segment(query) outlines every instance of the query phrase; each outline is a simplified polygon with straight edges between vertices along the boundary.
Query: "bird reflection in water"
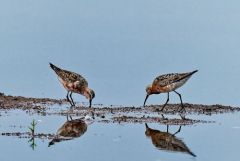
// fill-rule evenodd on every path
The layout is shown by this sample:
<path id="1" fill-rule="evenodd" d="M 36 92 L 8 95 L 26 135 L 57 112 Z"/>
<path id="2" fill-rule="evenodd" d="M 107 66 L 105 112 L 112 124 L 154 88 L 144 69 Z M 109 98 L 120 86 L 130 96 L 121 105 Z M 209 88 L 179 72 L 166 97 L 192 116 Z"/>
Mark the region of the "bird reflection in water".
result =
<path id="1" fill-rule="evenodd" d="M 49 147 L 57 142 L 65 141 L 67 140 L 71 140 L 75 138 L 77 138 L 83 135 L 87 130 L 87 126 L 88 126 L 86 122 L 82 119 L 78 119 L 72 120 L 72 118 L 70 117 L 71 119 L 65 122 L 58 130 L 55 137 L 49 142 Z"/>
<path id="2" fill-rule="evenodd" d="M 157 130 L 149 128 L 149 127 L 145 122 L 146 129 L 145 134 L 147 137 L 151 137 L 152 143 L 157 149 L 162 150 L 174 152 L 179 152 L 186 153 L 194 157 L 196 157 L 196 155 L 192 152 L 191 151 L 182 140 L 176 137 L 175 135 L 181 131 L 181 125 L 178 130 L 178 131 L 173 134 L 169 133 L 168 130 L 169 125 L 167 125 L 167 132 L 164 132 Z"/>

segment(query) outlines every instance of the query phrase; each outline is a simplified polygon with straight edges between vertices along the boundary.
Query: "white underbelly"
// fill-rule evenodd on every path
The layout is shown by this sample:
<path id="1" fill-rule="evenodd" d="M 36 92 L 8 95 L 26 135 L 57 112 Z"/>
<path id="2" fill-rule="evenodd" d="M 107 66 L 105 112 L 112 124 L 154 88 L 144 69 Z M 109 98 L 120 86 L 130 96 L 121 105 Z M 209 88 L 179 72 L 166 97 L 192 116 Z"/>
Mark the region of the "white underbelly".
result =
<path id="1" fill-rule="evenodd" d="M 180 87 L 184 84 L 185 84 L 188 79 L 184 79 L 178 82 L 173 83 L 167 86 L 168 92 L 175 90 Z"/>

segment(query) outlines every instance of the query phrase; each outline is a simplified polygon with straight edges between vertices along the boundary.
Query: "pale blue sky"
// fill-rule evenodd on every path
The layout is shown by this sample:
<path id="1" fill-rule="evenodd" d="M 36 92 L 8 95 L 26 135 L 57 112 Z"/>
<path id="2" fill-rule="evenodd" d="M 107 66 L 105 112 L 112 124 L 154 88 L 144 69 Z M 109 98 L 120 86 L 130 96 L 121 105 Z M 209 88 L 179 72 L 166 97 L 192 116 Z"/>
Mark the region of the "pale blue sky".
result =
<path id="1" fill-rule="evenodd" d="M 220 104 L 236 106 L 240 106 L 240 88 L 238 84 L 240 80 L 240 44 L 240 0 L 93 0 L 0 0 L 0 92 L 12 95 L 36 97 L 65 98 L 67 94 L 48 65 L 49 61 L 63 68 L 77 72 L 81 74 L 88 79 L 90 87 L 95 90 L 96 96 L 93 103 L 136 106 L 142 105 L 145 97 L 145 87 L 152 82 L 155 77 L 161 74 L 173 72 L 185 72 L 197 69 L 199 70 L 178 92 L 182 93 L 183 102 L 209 104 Z M 105 160 L 134 160 L 167 161 L 171 160 L 222 161 L 229 160 L 238 161 L 239 133 L 239 113 L 208 116 L 195 116 L 191 115 L 186 117 L 208 120 L 217 122 L 210 124 L 199 124 L 192 126 L 183 126 L 181 131 L 178 135 L 197 156 L 196 160 L 190 156 L 179 153 L 170 153 L 158 150 L 153 146 L 150 139 L 145 136 L 145 126 L 141 124 L 105 124 L 95 123 L 89 126 L 87 133 L 73 141 L 66 141 L 50 148 L 46 147 L 49 142 L 36 139 L 37 147 L 34 153 L 29 146 L 28 140 L 11 137 L 0 137 L 2 154 L 1 152 L 0 159 L 5 161 L 20 160 L 67 160 L 72 161 L 80 158 L 88 161 Z M 2 132 L 25 131 L 33 119 L 39 120 L 37 127 L 37 132 L 54 133 L 66 121 L 66 117 L 30 115 L 20 111 L 11 111 L 7 113 L 3 111 L 0 118 Z M 151 96 L 146 104 L 163 104 L 166 100 L 166 94 L 157 96 Z M 149 124 L 152 128 L 164 131 L 167 126 L 158 124 Z M 170 97 L 170 103 L 179 102 L 178 96 L 173 93 Z M 78 101 L 87 101 L 84 97 L 75 94 L 74 99 Z M 169 131 L 173 132 L 177 130 L 178 126 L 171 126 Z"/>
<path id="2" fill-rule="evenodd" d="M 240 14 L 238 1 L 225 1 L 191 0 L 175 1 L 163 0 L 138 1 L 132 0 L 101 0 L 82 1 L 74 0 L 43 0 L 39 1 L 27 0 L 10 0 L 6 1 L 0 0 L 0 69 L 1 73 L 0 90 L 7 94 L 40 97 L 48 97 L 61 98 L 65 97 L 65 91 L 59 84 L 53 73 L 48 67 L 48 61 L 61 67 L 83 74 L 88 80 L 90 85 L 96 92 L 95 102 L 106 104 L 141 105 L 145 95 L 145 88 L 157 75 L 170 72 L 182 72 L 200 69 L 179 92 L 183 94 L 183 98 L 186 102 L 214 104 L 219 103 L 233 105 L 240 105 L 238 101 L 240 87 L 236 85 L 240 78 L 239 74 L 240 70 L 239 56 L 240 28 L 239 18 Z M 167 96 L 154 96 L 149 99 L 149 103 L 163 103 Z M 85 102 L 85 98 L 74 95 L 75 99 Z M 172 100 L 179 101 L 173 93 Z"/>

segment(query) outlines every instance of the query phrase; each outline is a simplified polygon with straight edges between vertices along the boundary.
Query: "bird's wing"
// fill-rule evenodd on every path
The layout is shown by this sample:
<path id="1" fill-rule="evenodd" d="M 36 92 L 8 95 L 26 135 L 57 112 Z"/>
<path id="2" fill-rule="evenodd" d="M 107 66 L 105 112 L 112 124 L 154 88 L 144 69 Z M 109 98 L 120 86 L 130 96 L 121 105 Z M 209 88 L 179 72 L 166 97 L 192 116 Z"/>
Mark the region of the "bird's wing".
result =
<path id="1" fill-rule="evenodd" d="M 197 156 L 187 147 L 187 146 L 182 140 L 174 136 L 171 141 L 172 149 L 172 151 L 176 151 L 183 152 L 187 153 L 195 157 Z"/>
<path id="2" fill-rule="evenodd" d="M 156 78 L 155 79 L 153 82 L 153 86 L 160 85 L 162 87 L 169 85 L 173 83 L 175 83 L 184 79 L 189 78 L 193 73 L 191 72 L 187 72 L 189 73 L 173 73 L 161 75 Z"/>
<path id="3" fill-rule="evenodd" d="M 85 78 L 79 74 L 65 70 L 60 70 L 62 71 L 58 71 L 58 73 L 57 73 L 60 78 L 65 81 L 69 83 L 74 83 L 76 82 L 81 85 L 82 84 L 84 84 L 86 87 L 88 84 Z"/>
<path id="4" fill-rule="evenodd" d="M 80 79 L 75 82 L 77 87 L 80 88 L 88 87 L 88 83 L 85 78 L 81 77 Z"/>
<path id="5" fill-rule="evenodd" d="M 169 73 L 171 74 L 167 74 L 161 75 L 155 78 L 153 82 L 153 86 L 158 86 L 158 85 L 162 87 L 172 84 L 174 82 L 175 82 L 180 79 L 180 75 L 176 73 Z"/>

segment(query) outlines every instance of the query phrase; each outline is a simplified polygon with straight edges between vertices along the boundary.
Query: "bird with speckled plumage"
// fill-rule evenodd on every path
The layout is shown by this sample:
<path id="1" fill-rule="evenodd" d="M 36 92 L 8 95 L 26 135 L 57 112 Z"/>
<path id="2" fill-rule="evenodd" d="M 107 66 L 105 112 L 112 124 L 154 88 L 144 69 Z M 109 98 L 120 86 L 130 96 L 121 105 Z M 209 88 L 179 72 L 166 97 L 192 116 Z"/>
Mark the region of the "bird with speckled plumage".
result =
<path id="1" fill-rule="evenodd" d="M 160 110 L 161 111 L 163 111 L 169 100 L 169 92 L 175 92 L 180 98 L 181 103 L 181 107 L 180 111 L 182 111 L 184 108 L 182 101 L 182 99 L 181 94 L 175 90 L 183 85 L 184 85 L 191 76 L 199 70 L 195 70 L 195 71 L 184 73 L 174 73 L 161 75 L 155 78 L 152 84 L 148 86 L 147 85 L 146 92 L 147 94 L 143 106 L 145 107 L 146 102 L 149 96 L 153 94 L 167 93 L 167 100 L 163 106 Z"/>
<path id="2" fill-rule="evenodd" d="M 151 138 L 152 142 L 152 143 L 157 149 L 162 150 L 168 151 L 171 152 L 179 152 L 188 154 L 194 157 L 196 157 L 196 156 L 187 146 L 182 140 L 176 137 L 175 135 L 181 131 L 181 125 L 178 130 L 178 131 L 173 134 L 169 133 L 168 128 L 169 130 L 169 125 L 167 125 L 167 132 L 165 132 L 158 130 L 150 128 L 147 124 L 148 123 L 145 123 L 146 129 L 145 134 L 146 136 Z"/>
<path id="3" fill-rule="evenodd" d="M 82 95 L 86 97 L 89 101 L 89 107 L 91 107 L 93 98 L 95 97 L 95 92 L 91 89 L 88 87 L 88 83 L 86 79 L 82 76 L 79 74 L 66 70 L 60 68 L 56 66 L 51 63 L 49 63 L 51 68 L 54 70 L 57 75 L 59 80 L 64 87 L 67 91 L 67 95 L 66 97 L 69 102 L 70 102 L 71 106 L 75 106 L 75 104 L 72 97 L 72 93 L 77 93 Z"/>
<path id="4" fill-rule="evenodd" d="M 53 145 L 58 142 L 71 140 L 75 138 L 77 138 L 83 135 L 87 130 L 87 126 L 88 126 L 86 122 L 85 121 L 81 119 L 77 119 L 73 120 L 71 119 L 66 122 L 57 130 L 57 134 L 54 137 L 49 143 L 49 146 Z"/>

